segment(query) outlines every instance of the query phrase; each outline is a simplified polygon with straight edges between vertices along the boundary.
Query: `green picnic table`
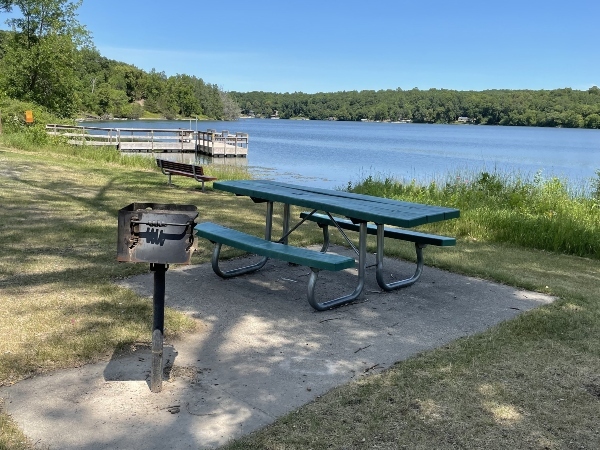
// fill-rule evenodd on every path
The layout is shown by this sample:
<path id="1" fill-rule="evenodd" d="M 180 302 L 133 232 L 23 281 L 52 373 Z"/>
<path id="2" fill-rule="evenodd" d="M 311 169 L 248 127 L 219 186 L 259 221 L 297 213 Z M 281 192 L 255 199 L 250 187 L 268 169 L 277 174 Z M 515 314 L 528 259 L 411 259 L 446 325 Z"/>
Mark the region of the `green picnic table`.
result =
<path id="1" fill-rule="evenodd" d="M 450 246 L 455 244 L 454 238 L 427 234 L 405 229 L 428 223 L 458 218 L 461 214 L 457 209 L 395 200 L 372 196 L 268 180 L 237 180 L 214 182 L 212 188 L 251 198 L 254 202 L 267 203 L 264 239 L 208 222 L 201 223 L 196 226 L 196 234 L 209 240 L 215 244 L 212 259 L 212 267 L 216 274 L 224 278 L 228 278 L 256 271 L 263 267 L 269 257 L 311 267 L 311 274 L 308 285 L 308 301 L 316 310 L 324 310 L 354 301 L 363 292 L 366 269 L 366 248 L 367 234 L 377 235 L 376 277 L 381 288 L 388 291 L 413 284 L 420 277 L 423 265 L 422 250 L 426 245 Z M 329 301 L 318 302 L 315 298 L 315 286 L 319 270 L 343 270 L 354 266 L 356 261 L 352 258 L 327 253 L 330 225 L 340 231 L 358 255 L 358 284 L 352 293 Z M 384 282 L 383 271 L 384 237 L 414 241 L 417 254 L 417 269 L 412 277 L 392 283 Z M 324 230 L 324 244 L 320 252 L 288 245 L 288 236 L 306 221 L 314 221 Z M 219 256 L 222 245 L 229 245 L 264 257 L 258 263 L 224 272 L 219 268 Z M 272 242 L 273 206 L 275 202 L 283 204 L 283 224 L 282 237 L 276 242 Z M 302 213 L 298 223 L 290 228 L 290 208 L 292 204 L 309 210 Z M 359 232 L 358 249 L 347 237 L 343 229 Z"/>

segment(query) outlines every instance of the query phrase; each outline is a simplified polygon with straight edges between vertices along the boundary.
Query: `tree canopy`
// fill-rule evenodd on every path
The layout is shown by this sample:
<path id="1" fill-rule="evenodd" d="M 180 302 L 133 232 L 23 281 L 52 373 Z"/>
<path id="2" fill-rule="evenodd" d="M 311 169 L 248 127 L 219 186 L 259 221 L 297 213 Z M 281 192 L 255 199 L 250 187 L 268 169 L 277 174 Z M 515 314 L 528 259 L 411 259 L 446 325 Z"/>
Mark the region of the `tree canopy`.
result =
<path id="1" fill-rule="evenodd" d="M 463 121 L 480 124 L 600 128 L 600 89 L 595 86 L 585 91 L 579 91 L 568 88 L 552 90 L 508 90 L 462 91 L 439 89 L 420 90 L 415 88 L 411 90 L 347 91 L 342 92 L 309 94 L 302 93 L 238 92 L 231 93 L 245 114 L 267 117 L 277 110 L 280 118 L 304 117 L 309 119 L 359 120 L 388 121 L 408 120 L 419 123 L 454 123 L 462 116 Z"/>
<path id="2" fill-rule="evenodd" d="M 168 76 L 163 72 L 158 72 L 154 69 L 146 72 L 132 65 L 102 57 L 96 49 L 88 48 L 80 50 L 81 64 L 79 69 L 81 109 L 89 113 L 104 118 L 113 116 L 131 118 L 140 118 L 145 111 L 163 116 L 168 119 L 199 116 L 220 120 L 233 120 L 239 117 L 240 111 L 231 98 L 215 84 L 206 83 L 200 78 L 183 74 Z M 233 103 L 233 107 L 228 106 Z"/>
<path id="3" fill-rule="evenodd" d="M 19 14 L 6 21 L 11 31 L 0 31 L 0 93 L 18 100 L 34 102 L 63 117 L 73 117 L 77 114 L 86 114 L 106 118 L 115 117 L 138 118 L 146 111 L 170 118 L 202 116 L 220 120 L 237 119 L 240 114 L 239 108 L 227 93 L 214 84 L 205 83 L 201 78 L 182 74 L 168 77 L 164 73 L 153 70 L 148 73 L 129 64 L 108 59 L 102 56 L 94 46 L 87 29 L 77 20 L 77 11 L 83 0 L 0 0 L 0 11 L 18 10 Z"/>
<path id="4" fill-rule="evenodd" d="M 78 49 L 89 42 L 89 36 L 86 30 L 77 20 L 75 11 L 82 2 L 73 3 L 66 0 L 15 0 L 11 2 L 3 1 L 2 6 L 6 9 L 14 6 L 19 8 L 21 15 L 6 21 L 13 33 L 3 39 L 2 59 L 0 61 L 0 85 L 9 97 L 34 102 L 47 107 L 63 116 L 70 116 L 75 112 L 77 104 L 76 99 L 76 89 L 77 81 L 74 68 L 77 64 Z"/>

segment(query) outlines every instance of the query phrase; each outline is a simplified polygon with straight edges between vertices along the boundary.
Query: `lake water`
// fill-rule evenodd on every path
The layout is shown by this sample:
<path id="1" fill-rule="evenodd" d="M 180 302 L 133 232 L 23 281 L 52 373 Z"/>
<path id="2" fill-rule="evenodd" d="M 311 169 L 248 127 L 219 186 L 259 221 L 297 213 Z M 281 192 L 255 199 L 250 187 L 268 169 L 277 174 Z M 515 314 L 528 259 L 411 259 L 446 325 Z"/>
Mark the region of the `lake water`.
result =
<path id="1" fill-rule="evenodd" d="M 485 170 L 490 172 L 495 171 L 529 177 L 540 171 L 543 177 L 557 176 L 568 180 L 573 186 L 586 186 L 600 168 L 600 130 L 492 126 L 410 124 L 253 119 L 242 119 L 236 122 L 178 121 L 128 121 L 84 123 L 90 126 L 129 128 L 189 128 L 202 131 L 213 129 L 218 131 L 245 132 L 249 134 L 248 158 L 232 158 L 209 161 L 203 158 L 202 163 L 246 164 L 258 176 L 286 181 L 311 181 L 312 185 L 328 188 L 342 187 L 368 176 L 392 177 L 405 181 L 416 180 L 420 182 L 445 179 L 449 176 L 473 174 Z"/>

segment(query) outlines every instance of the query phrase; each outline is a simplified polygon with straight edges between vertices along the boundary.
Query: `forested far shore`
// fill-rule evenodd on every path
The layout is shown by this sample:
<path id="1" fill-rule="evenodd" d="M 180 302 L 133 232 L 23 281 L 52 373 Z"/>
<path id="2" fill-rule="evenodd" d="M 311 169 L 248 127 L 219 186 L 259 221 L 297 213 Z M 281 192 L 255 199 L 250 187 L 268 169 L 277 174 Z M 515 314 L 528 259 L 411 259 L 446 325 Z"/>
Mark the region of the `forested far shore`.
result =
<path id="1" fill-rule="evenodd" d="M 258 117 L 269 117 L 275 114 L 280 118 L 302 118 L 320 120 L 358 121 L 362 120 L 385 121 L 398 121 L 405 120 L 417 123 L 452 123 L 457 122 L 494 125 L 583 128 L 600 128 L 600 89 L 594 86 L 584 91 L 574 90 L 569 88 L 550 90 L 506 90 L 460 91 L 443 89 L 413 90 L 392 89 L 375 91 L 371 90 L 308 94 L 299 92 L 291 93 L 253 92 L 229 92 L 232 97 L 240 107 L 243 114 Z"/>

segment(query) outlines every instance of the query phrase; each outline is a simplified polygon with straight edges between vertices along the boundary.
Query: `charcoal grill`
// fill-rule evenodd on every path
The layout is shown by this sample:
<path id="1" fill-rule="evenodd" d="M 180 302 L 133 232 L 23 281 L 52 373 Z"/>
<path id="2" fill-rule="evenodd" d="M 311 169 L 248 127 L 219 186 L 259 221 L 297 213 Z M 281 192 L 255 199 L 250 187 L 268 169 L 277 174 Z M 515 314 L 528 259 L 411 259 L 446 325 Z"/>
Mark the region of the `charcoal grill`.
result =
<path id="1" fill-rule="evenodd" d="M 117 261 L 122 262 L 150 263 L 150 270 L 154 272 L 152 358 L 151 380 L 150 387 L 152 392 L 160 392 L 162 388 L 162 367 L 164 323 L 165 273 L 168 269 L 168 264 L 189 264 L 195 248 L 194 232 L 195 220 L 198 215 L 196 206 L 192 205 L 145 203 L 133 203 L 119 210 L 118 219 L 118 232 Z"/>

